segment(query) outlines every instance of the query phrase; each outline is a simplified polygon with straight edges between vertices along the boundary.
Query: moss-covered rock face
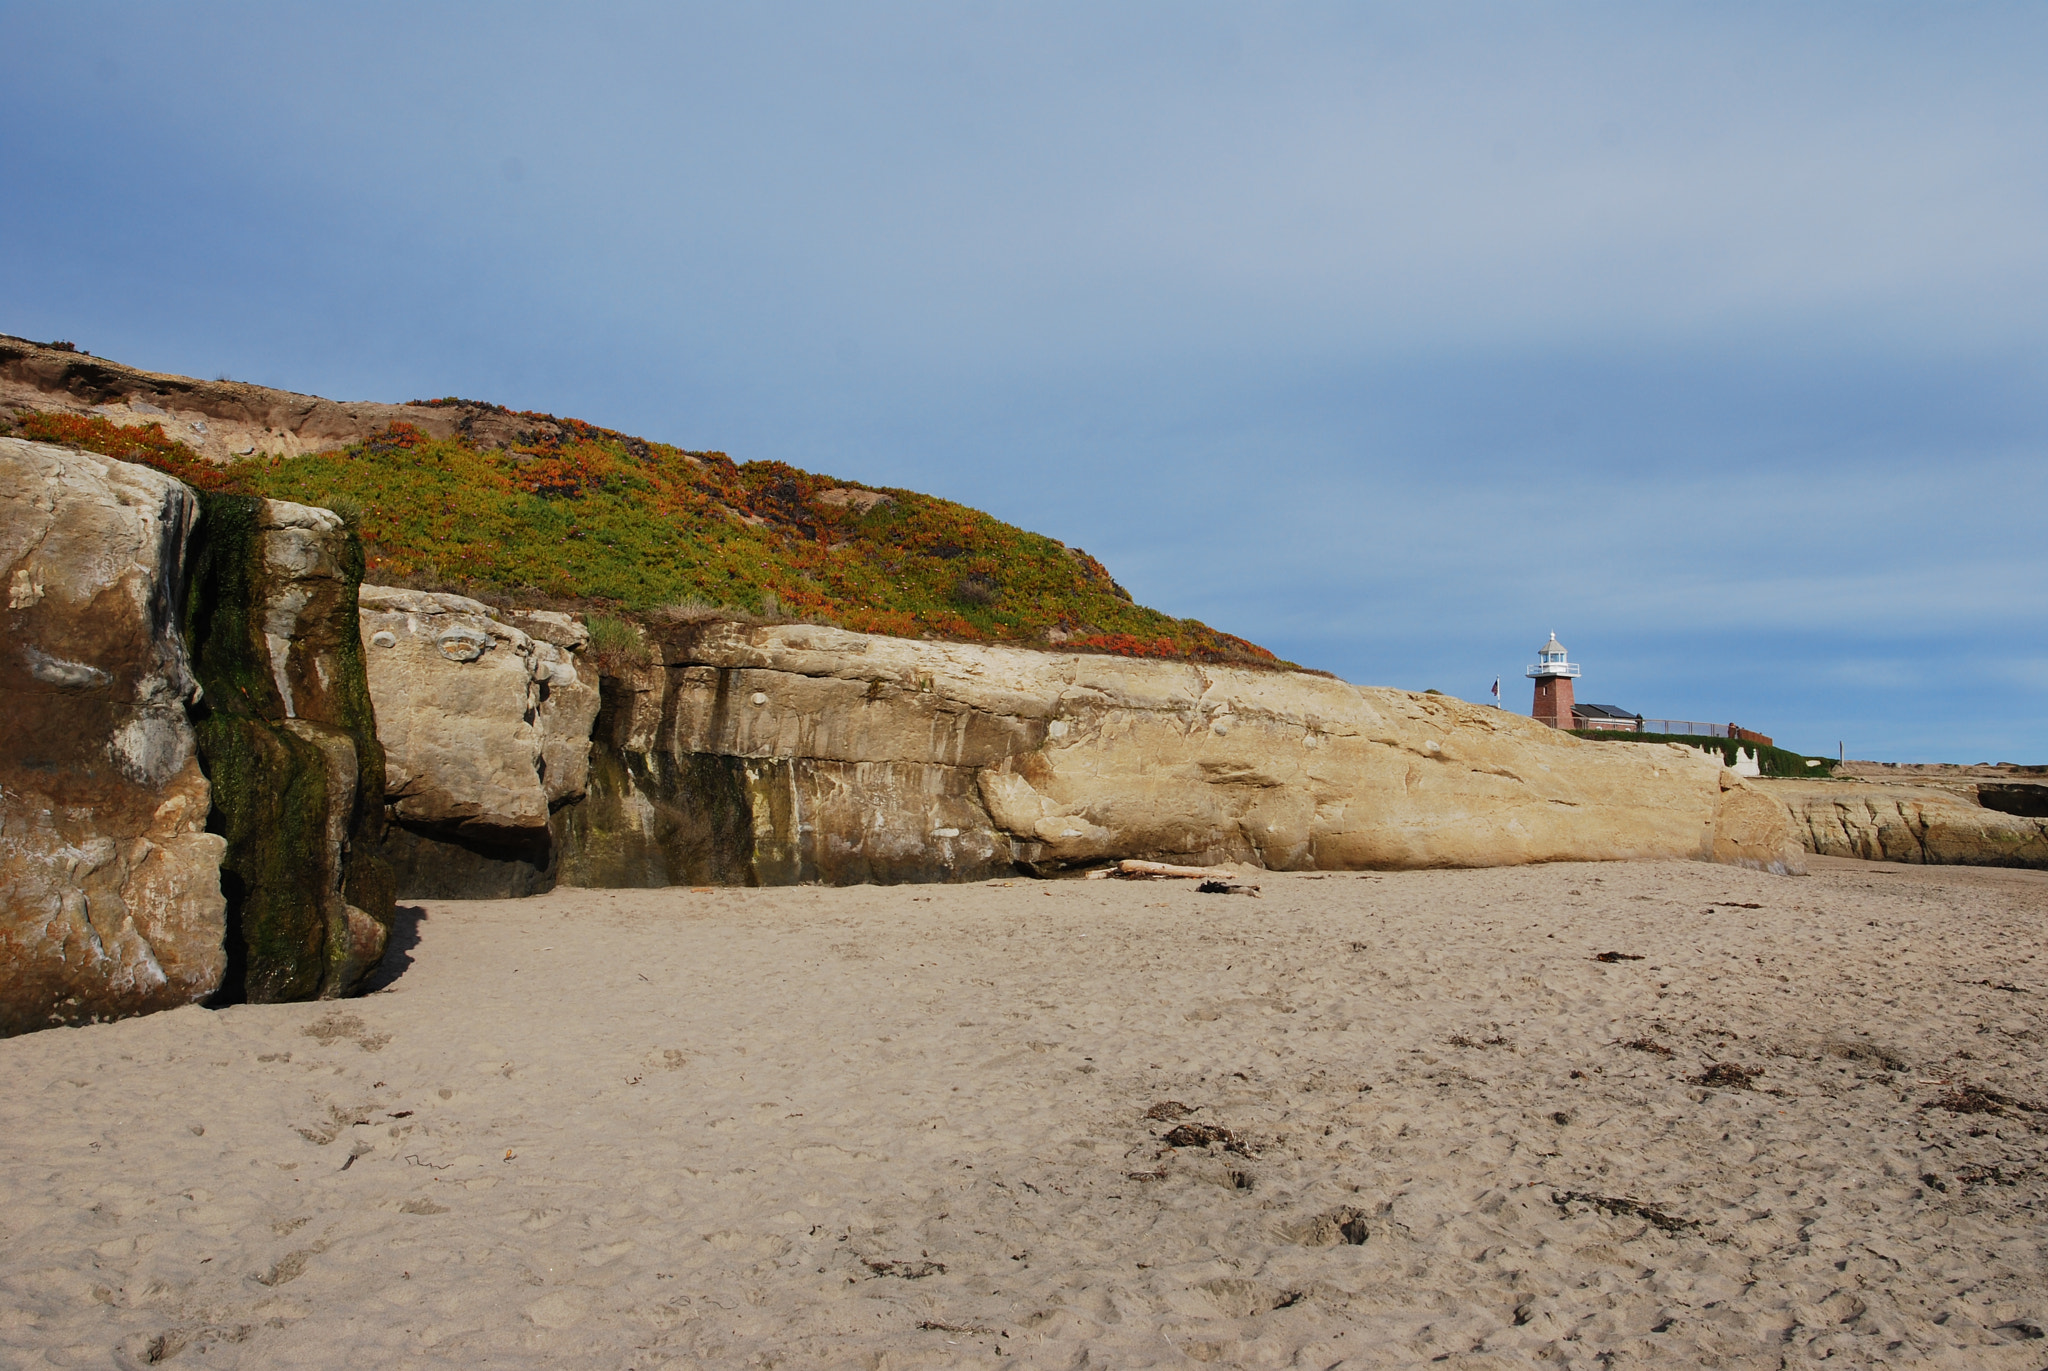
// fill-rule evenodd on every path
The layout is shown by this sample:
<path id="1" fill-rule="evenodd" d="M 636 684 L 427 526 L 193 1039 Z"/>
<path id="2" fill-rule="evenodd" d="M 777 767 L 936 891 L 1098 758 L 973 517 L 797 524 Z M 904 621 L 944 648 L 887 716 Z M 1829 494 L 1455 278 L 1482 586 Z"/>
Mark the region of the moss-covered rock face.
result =
<path id="1" fill-rule="evenodd" d="M 593 745 L 588 793 L 580 803 L 557 812 L 555 824 L 562 883 L 591 888 L 648 888 L 672 885 L 749 885 L 787 883 L 763 879 L 755 867 L 756 843 L 746 764 L 735 758 L 690 753 L 678 758 L 662 752 L 622 750 L 605 740 Z"/>
<path id="2" fill-rule="evenodd" d="M 327 874 L 305 859 L 322 845 L 327 823 L 328 789 L 325 758 L 319 749 L 268 720 L 213 710 L 198 725 L 200 756 L 214 788 L 214 830 L 227 840 L 221 880 L 229 908 L 229 992 L 261 1004 L 316 998 L 325 980 L 328 921 L 322 896 Z"/>
<path id="3" fill-rule="evenodd" d="M 916 763 L 851 763 L 809 758 L 745 758 L 701 752 L 622 751 L 602 739 L 593 748 L 589 794 L 581 802 L 556 814 L 560 883 L 589 888 L 649 888 L 673 885 L 750 885 L 902 883 L 980 880 L 1013 872 L 1007 840 L 992 832 L 969 769 Z M 918 815 L 918 833 L 876 818 L 906 813 Z M 927 838 L 932 827 L 946 836 Z"/>
<path id="4" fill-rule="evenodd" d="M 811 730 L 836 737 L 862 729 L 876 716 L 888 736 L 860 755 L 815 756 L 815 741 L 749 735 L 743 726 L 762 717 L 752 674 L 688 662 L 697 635 L 684 631 L 660 646 L 674 666 L 631 666 L 603 680 L 603 708 L 596 723 L 587 797 L 554 817 L 562 884 L 596 888 L 704 884 L 778 885 L 970 881 L 1013 872 L 1009 840 L 994 831 L 978 793 L 976 766 L 1031 735 L 984 714 L 941 717 L 928 693 L 877 687 L 866 680 L 811 680 L 812 693 L 796 709 Z"/>
<path id="5" fill-rule="evenodd" d="M 185 613 L 186 636 L 204 693 L 198 728 L 199 755 L 213 786 L 213 829 L 228 841 L 221 882 L 229 905 L 229 983 L 225 989 L 257 1003 L 349 994 L 380 957 L 393 914 L 395 884 L 381 856 L 383 764 L 361 658 L 355 595 L 363 573 L 360 544 L 332 512 L 247 497 L 207 494 L 203 507 Z"/>

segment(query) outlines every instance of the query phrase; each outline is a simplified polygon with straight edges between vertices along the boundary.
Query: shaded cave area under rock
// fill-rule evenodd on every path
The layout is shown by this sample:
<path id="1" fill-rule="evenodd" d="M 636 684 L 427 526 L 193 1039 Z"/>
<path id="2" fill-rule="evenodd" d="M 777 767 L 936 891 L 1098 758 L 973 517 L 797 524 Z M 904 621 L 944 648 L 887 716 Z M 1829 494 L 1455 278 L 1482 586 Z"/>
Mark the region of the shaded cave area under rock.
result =
<path id="1" fill-rule="evenodd" d="M 388 819 L 379 855 L 392 871 L 398 899 L 509 899 L 541 894 L 553 889 L 557 880 L 557 852 L 549 830 L 449 830 Z"/>

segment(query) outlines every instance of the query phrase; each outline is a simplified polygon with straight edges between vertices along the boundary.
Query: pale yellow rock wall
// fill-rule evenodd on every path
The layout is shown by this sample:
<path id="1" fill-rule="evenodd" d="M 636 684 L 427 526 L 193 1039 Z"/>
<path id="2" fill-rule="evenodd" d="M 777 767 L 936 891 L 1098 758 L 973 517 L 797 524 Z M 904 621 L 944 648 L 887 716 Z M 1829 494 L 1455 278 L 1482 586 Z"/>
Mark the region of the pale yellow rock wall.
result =
<path id="1" fill-rule="evenodd" d="M 1434 696 L 1351 686 L 1328 677 L 868 636 L 826 628 L 705 623 L 656 634 L 659 661 L 607 680 L 605 789 L 561 825 L 563 869 L 580 884 L 642 884 L 687 870 L 756 882 L 974 879 L 1019 863 L 1045 870 L 1128 856 L 1297 870 L 1499 865 L 1562 860 L 1702 859 L 1797 871 L 1805 854 L 1785 807 L 1699 750 L 1669 745 L 1581 741 L 1514 714 Z M 363 588 L 365 653 L 398 814 L 416 821 L 538 828 L 550 801 L 533 782 L 541 732 L 528 689 L 532 648 L 523 633 L 460 597 Z"/>
<path id="2" fill-rule="evenodd" d="M 2009 866 L 2048 869 L 2048 820 L 2018 816 L 1981 807 L 1974 801 L 1971 785 L 1951 789 L 1931 784 L 1890 784 L 1849 779 L 1840 781 L 1766 780 L 1758 785 L 1790 809 L 1807 850 L 1818 854 L 1920 864 Z"/>
<path id="3" fill-rule="evenodd" d="M 673 695 L 664 709 L 662 745 L 673 752 L 858 763 L 903 762 L 971 770 L 989 815 L 1023 861 L 1061 864 L 1130 856 L 1246 862 L 1278 869 L 1475 866 L 1547 861 L 1683 857 L 1737 862 L 1779 871 L 1800 869 L 1803 849 L 1785 808 L 1699 750 L 1669 745 L 1583 742 L 1515 714 L 1435 696 L 1359 687 L 1312 675 L 894 639 L 802 626 L 750 628 L 720 624 L 696 627 L 667 644 Z"/>
<path id="4" fill-rule="evenodd" d="M 554 633 L 572 645 L 564 648 L 503 621 L 491 608 L 464 596 L 364 585 L 359 594 L 363 655 L 381 743 L 386 752 L 386 793 L 399 819 L 452 829 L 545 830 L 551 807 L 582 794 L 587 782 L 590 733 L 600 703 L 596 684 L 579 675 L 572 648 L 588 636 Z"/>

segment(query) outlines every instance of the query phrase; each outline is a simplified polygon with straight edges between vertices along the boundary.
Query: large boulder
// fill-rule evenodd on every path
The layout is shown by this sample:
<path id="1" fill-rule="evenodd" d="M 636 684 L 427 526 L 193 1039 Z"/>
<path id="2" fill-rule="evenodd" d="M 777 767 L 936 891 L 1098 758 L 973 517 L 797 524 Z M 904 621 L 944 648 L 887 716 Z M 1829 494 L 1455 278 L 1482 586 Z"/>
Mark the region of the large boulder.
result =
<path id="1" fill-rule="evenodd" d="M 1801 869 L 1804 852 L 1784 806 L 1704 753 L 1675 745 L 1583 742 L 1519 716 L 1435 696 L 1357 687 L 1315 675 L 893 639 L 807 626 L 752 628 L 715 622 L 673 632 L 662 645 L 664 668 L 609 680 L 590 798 L 573 813 L 562 878 L 581 885 L 656 884 L 723 873 L 753 882 L 972 879 L 1020 865 L 1037 871 L 1124 857 L 1297 869 L 1391 868 L 1664 857 L 1712 859 L 1782 872 Z"/>
<path id="2" fill-rule="evenodd" d="M 386 760 L 385 797 L 398 823 L 385 846 L 407 896 L 498 896 L 534 893 L 552 882 L 553 842 L 548 825 L 553 809 L 582 796 L 588 784 L 590 736 L 601 698 L 596 684 L 579 674 L 575 656 L 588 643 L 588 633 L 566 615 L 531 612 L 512 621 L 487 605 L 459 595 L 363 585 L 359 596 L 361 641 Z"/>
<path id="3" fill-rule="evenodd" d="M 0 916 L 0 1035 L 129 1015 L 197 1001 L 218 989 L 226 969 L 225 908 L 218 874 L 225 842 L 206 831 L 210 797 L 187 712 L 197 688 L 178 629 L 188 543 L 199 509 L 190 489 L 151 469 L 60 448 L 0 438 L 0 577 L 7 595 L 4 642 L 0 648 Z"/>
<path id="4" fill-rule="evenodd" d="M 2042 787 L 1963 781 L 1952 784 L 1920 778 L 1893 783 L 1861 780 L 1771 780 L 1757 783 L 1789 808 L 1807 850 L 1817 854 L 1919 864 L 1970 865 L 2048 869 L 2048 806 L 2040 803 L 2048 794 Z"/>
<path id="5" fill-rule="evenodd" d="M 355 600 L 362 569 L 361 544 L 333 511 L 252 497 L 206 495 L 186 619 L 187 633 L 205 696 L 198 727 L 199 751 L 214 786 L 215 827 L 227 840 L 222 882 L 229 899 L 230 991 L 258 1003 L 350 994 L 381 957 L 393 916 L 394 882 L 381 856 L 384 766 L 361 658 Z"/>

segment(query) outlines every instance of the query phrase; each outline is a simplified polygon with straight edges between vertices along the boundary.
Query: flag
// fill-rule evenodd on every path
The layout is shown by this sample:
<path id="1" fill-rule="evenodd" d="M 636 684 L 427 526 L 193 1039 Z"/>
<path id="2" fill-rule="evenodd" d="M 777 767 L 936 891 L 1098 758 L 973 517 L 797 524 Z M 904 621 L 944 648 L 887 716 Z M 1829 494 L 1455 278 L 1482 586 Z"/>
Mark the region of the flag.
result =
<path id="1" fill-rule="evenodd" d="M 1492 687 L 1492 694 L 1497 705 L 1500 697 L 1500 678 L 1497 677 Z"/>

